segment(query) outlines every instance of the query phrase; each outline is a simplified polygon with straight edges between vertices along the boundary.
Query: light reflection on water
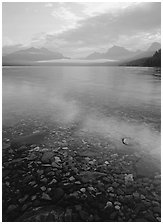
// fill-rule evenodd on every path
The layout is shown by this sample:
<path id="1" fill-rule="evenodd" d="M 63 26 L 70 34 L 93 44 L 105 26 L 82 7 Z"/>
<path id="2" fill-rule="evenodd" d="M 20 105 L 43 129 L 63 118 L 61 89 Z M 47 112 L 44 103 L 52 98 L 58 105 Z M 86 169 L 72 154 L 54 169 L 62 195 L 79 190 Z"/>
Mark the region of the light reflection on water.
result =
<path id="1" fill-rule="evenodd" d="M 60 122 L 64 124 L 70 124 L 74 122 L 80 123 L 79 128 L 87 131 L 93 134 L 95 132 L 113 139 L 118 143 L 122 137 L 127 136 L 132 138 L 134 142 L 142 148 L 150 151 L 154 154 L 160 155 L 160 112 L 161 90 L 160 79 L 153 76 L 155 72 L 153 68 L 115 67 L 101 67 L 85 66 L 65 67 L 58 66 L 54 67 L 11 67 L 3 68 L 3 126 L 11 125 L 23 118 L 30 116 L 36 117 L 42 119 L 48 119 L 52 122 Z"/>

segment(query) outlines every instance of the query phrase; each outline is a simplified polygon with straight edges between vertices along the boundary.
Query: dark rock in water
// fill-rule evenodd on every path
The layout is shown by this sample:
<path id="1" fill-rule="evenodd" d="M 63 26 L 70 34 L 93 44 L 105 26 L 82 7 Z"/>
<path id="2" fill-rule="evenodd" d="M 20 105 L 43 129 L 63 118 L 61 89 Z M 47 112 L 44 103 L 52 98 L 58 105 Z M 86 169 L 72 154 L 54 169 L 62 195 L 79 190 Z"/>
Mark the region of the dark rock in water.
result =
<path id="1" fill-rule="evenodd" d="M 16 148 L 20 147 L 24 145 L 28 145 L 37 144 L 43 141 L 44 138 L 47 134 L 47 132 L 38 132 L 40 133 L 30 134 L 32 135 L 22 136 L 17 138 L 11 141 L 11 146 L 12 148 Z"/>
<path id="2" fill-rule="evenodd" d="M 50 163 L 52 158 L 54 155 L 54 153 L 52 152 L 47 152 L 49 151 L 45 152 L 44 153 L 42 157 L 41 160 L 43 163 Z"/>
<path id="3" fill-rule="evenodd" d="M 67 208 L 65 214 L 65 220 L 63 221 L 67 222 L 71 222 L 72 220 L 72 209 Z"/>
<path id="4" fill-rule="evenodd" d="M 65 193 L 63 189 L 61 188 L 58 188 L 54 189 L 51 193 L 52 200 L 55 202 L 59 201 L 64 195 Z"/>

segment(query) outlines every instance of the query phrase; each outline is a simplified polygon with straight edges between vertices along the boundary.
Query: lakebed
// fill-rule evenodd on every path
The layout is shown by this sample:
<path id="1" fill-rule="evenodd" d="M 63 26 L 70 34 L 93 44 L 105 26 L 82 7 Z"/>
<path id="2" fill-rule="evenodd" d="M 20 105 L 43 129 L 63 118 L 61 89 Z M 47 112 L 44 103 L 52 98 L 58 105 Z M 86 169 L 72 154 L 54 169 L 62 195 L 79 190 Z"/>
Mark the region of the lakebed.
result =
<path id="1" fill-rule="evenodd" d="M 68 127 L 59 125 L 42 124 L 37 120 L 30 119 L 27 121 L 23 120 L 12 127 L 8 127 L 3 130 L 3 168 L 2 172 L 3 178 L 3 221 L 103 221 L 161 221 L 161 211 L 160 203 L 161 183 L 160 167 L 157 161 L 146 153 L 138 150 L 133 150 L 132 146 L 122 144 L 122 150 L 118 150 L 114 143 L 106 138 L 89 134 L 83 131 L 77 131 L 77 123 Z M 12 145 L 12 140 L 18 136 L 27 136 L 28 140 L 28 144 L 23 143 L 17 138 L 17 145 Z M 42 133 L 47 133 L 42 137 L 38 138 L 36 142 L 29 142 L 33 132 L 36 135 Z"/>

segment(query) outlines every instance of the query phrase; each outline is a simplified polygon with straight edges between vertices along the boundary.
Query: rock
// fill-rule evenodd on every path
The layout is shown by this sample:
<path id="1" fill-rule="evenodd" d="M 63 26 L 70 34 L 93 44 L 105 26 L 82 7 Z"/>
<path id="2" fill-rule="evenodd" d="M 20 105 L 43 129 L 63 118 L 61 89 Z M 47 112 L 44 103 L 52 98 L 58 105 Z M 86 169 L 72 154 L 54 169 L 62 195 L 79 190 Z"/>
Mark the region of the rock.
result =
<path id="1" fill-rule="evenodd" d="M 152 213 L 153 212 L 147 212 L 144 214 L 144 218 L 151 222 L 156 222 L 156 220 Z"/>
<path id="2" fill-rule="evenodd" d="M 57 183 L 57 181 L 54 177 L 53 180 L 48 184 L 51 185 Z"/>
<path id="3" fill-rule="evenodd" d="M 104 165 L 109 165 L 109 162 L 107 161 L 103 162 L 106 164 Z"/>
<path id="4" fill-rule="evenodd" d="M 51 192 L 51 196 L 53 201 L 56 202 L 60 200 L 64 195 L 65 193 L 63 189 L 61 188 L 57 188 Z"/>
<path id="5" fill-rule="evenodd" d="M 82 206 L 80 205 L 75 205 L 75 207 L 76 211 L 80 211 L 82 208 Z"/>
<path id="6" fill-rule="evenodd" d="M 16 209 L 17 209 L 18 206 L 14 204 L 13 204 L 9 205 L 9 207 L 7 209 L 7 213 L 11 212 Z"/>
<path id="7" fill-rule="evenodd" d="M 145 200 L 146 199 L 144 195 L 142 193 L 140 196 L 141 200 Z"/>
<path id="8" fill-rule="evenodd" d="M 72 209 L 67 208 L 64 216 L 65 222 L 71 222 L 72 220 Z"/>
<path id="9" fill-rule="evenodd" d="M 89 217 L 89 214 L 86 212 L 82 210 L 80 210 L 79 213 L 80 217 L 82 220 L 83 221 L 88 221 Z"/>
<path id="10" fill-rule="evenodd" d="M 50 163 L 54 155 L 54 153 L 52 152 L 47 151 L 46 153 L 45 151 L 42 157 L 41 160 L 43 163 Z"/>
<path id="11" fill-rule="evenodd" d="M 16 150 L 19 152 L 24 151 L 28 149 L 27 147 L 23 145 L 23 146 L 20 147 Z"/>
<path id="12" fill-rule="evenodd" d="M 69 179 L 71 182 L 75 181 L 75 179 L 72 175 Z"/>
<path id="13" fill-rule="evenodd" d="M 52 200 L 50 196 L 48 194 L 44 193 L 42 195 L 42 199 L 45 200 Z"/>
<path id="14" fill-rule="evenodd" d="M 79 181 L 75 181 L 75 184 L 80 185 L 82 183 Z"/>
<path id="15" fill-rule="evenodd" d="M 69 193 L 69 197 L 79 198 L 77 197 L 79 197 L 79 193 L 76 191 L 74 192 L 70 194 Z"/>
<path id="16" fill-rule="evenodd" d="M 112 187 L 108 187 L 107 191 L 108 193 L 112 192 L 113 193 L 114 192 L 114 188 Z"/>
<path id="17" fill-rule="evenodd" d="M 120 206 L 118 205 L 116 205 L 115 208 L 116 210 L 120 210 Z"/>
<path id="18" fill-rule="evenodd" d="M 48 180 L 46 179 L 48 178 L 44 178 L 40 180 L 41 182 L 46 183 L 47 183 Z"/>
<path id="19" fill-rule="evenodd" d="M 110 201 L 109 201 L 105 204 L 107 205 L 103 208 L 105 209 L 109 207 L 112 207 L 113 205 L 114 204 Z"/>
<path id="20" fill-rule="evenodd" d="M 87 192 L 86 191 L 86 188 L 82 188 L 79 190 L 83 193 Z"/>
<path id="21" fill-rule="evenodd" d="M 156 220 L 159 222 L 161 222 L 161 217 L 157 217 Z"/>
<path id="22" fill-rule="evenodd" d="M 128 186 L 132 185 L 134 180 L 133 178 L 133 174 L 125 174 L 125 185 Z"/>
<path id="23" fill-rule="evenodd" d="M 156 201 L 152 201 L 153 208 L 154 207 L 160 207 L 160 203 Z"/>
<path id="24" fill-rule="evenodd" d="M 133 196 L 135 200 L 139 200 L 140 198 L 140 196 L 138 192 L 134 192 L 133 195 Z"/>
<path id="25" fill-rule="evenodd" d="M 148 201 L 147 200 L 143 200 L 143 203 L 145 207 L 150 207 L 151 205 L 152 204 Z"/>
<path id="26" fill-rule="evenodd" d="M 25 195 L 23 198 L 19 199 L 19 202 L 22 203 L 29 197 L 29 195 Z"/>
<path id="27" fill-rule="evenodd" d="M 153 207 L 153 212 L 156 213 L 161 214 L 161 207 Z"/>
<path id="28" fill-rule="evenodd" d="M 79 178 L 81 178 L 81 181 L 84 183 L 90 182 L 94 181 L 99 178 L 107 175 L 107 174 L 99 172 L 83 171 L 85 172 L 81 172 L 79 175 Z"/>
<path id="29" fill-rule="evenodd" d="M 115 181 L 112 185 L 113 188 L 117 188 L 119 185 L 120 184 L 116 182 Z"/>
<path id="30" fill-rule="evenodd" d="M 41 189 L 42 191 L 46 191 L 46 187 L 44 186 L 42 186 Z"/>
<path id="31" fill-rule="evenodd" d="M 28 160 L 34 160 L 38 157 L 37 156 L 33 151 L 33 154 L 32 152 L 28 158 Z"/>
<path id="32" fill-rule="evenodd" d="M 54 157 L 56 163 L 61 162 L 61 159 L 58 157 Z"/>
<path id="33" fill-rule="evenodd" d="M 32 202 L 33 201 L 38 197 L 35 195 L 33 195 L 31 198 Z"/>
<path id="34" fill-rule="evenodd" d="M 62 167 L 55 162 L 52 162 L 51 166 L 52 164 L 52 167 L 56 168 L 60 168 Z"/>
<path id="35" fill-rule="evenodd" d="M 45 172 L 43 170 L 38 170 L 37 172 L 40 176 Z"/>

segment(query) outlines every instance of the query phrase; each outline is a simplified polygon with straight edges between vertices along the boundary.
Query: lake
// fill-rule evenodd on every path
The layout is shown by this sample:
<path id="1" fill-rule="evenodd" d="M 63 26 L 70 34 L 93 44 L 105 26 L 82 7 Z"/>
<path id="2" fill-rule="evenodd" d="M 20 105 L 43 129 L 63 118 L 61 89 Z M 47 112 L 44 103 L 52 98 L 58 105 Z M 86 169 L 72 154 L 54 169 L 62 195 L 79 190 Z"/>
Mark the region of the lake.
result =
<path id="1" fill-rule="evenodd" d="M 60 66 L 16 67 L 3 67 L 2 74 L 3 106 L 2 104 L 3 114 L 3 128 L 14 126 L 17 123 L 22 119 L 26 120 L 29 118 L 48 122 L 51 124 L 61 124 L 66 127 L 74 123 L 78 123 L 78 129 L 86 132 L 92 135 L 97 134 L 113 140 L 119 148 L 123 137 L 127 137 L 131 140 L 131 144 L 159 157 L 160 153 L 161 139 L 160 135 L 161 117 L 161 81 L 160 77 L 154 75 L 156 72 L 154 68 L 131 67 L 84 66 Z"/>

